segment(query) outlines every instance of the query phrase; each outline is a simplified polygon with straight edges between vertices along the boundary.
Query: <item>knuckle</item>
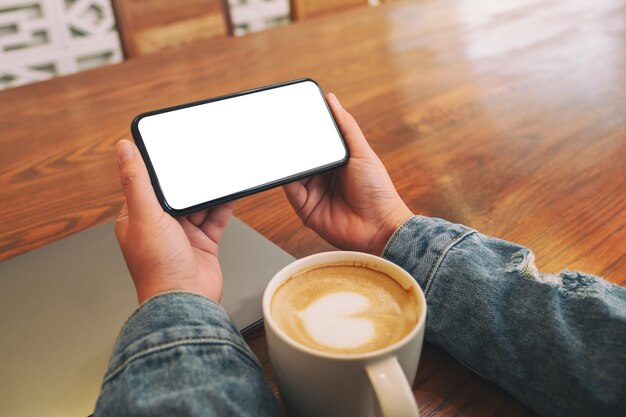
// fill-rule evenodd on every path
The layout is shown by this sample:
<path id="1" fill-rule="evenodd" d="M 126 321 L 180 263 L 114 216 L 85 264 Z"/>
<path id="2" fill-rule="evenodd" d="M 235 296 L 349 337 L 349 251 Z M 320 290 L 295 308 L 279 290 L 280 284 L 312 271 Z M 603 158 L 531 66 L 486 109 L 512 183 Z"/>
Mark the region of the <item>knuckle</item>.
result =
<path id="1" fill-rule="evenodd" d="M 136 182 L 137 176 L 135 172 L 129 170 L 125 170 L 120 173 L 120 181 L 123 187 L 127 187 L 130 186 Z"/>
<path id="2" fill-rule="evenodd" d="M 118 239 L 122 236 L 126 226 L 128 222 L 128 216 L 125 214 L 120 213 L 117 217 L 115 223 L 115 233 L 118 238 Z"/>

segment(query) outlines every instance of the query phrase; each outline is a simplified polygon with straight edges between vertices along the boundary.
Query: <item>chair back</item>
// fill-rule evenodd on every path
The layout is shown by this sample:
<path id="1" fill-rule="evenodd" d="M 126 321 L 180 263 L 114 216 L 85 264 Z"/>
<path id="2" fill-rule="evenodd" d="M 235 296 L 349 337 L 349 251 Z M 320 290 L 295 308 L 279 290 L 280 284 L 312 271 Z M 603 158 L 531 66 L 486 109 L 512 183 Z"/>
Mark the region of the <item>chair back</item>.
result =
<path id="1" fill-rule="evenodd" d="M 112 0 L 118 27 L 126 58 L 132 58 L 156 52 L 160 50 L 200 40 L 227 35 L 231 32 L 225 0 Z"/>
<path id="2" fill-rule="evenodd" d="M 291 10 L 291 18 L 295 21 L 330 13 L 344 9 L 359 6 L 366 6 L 369 4 L 368 0 L 290 0 Z"/>

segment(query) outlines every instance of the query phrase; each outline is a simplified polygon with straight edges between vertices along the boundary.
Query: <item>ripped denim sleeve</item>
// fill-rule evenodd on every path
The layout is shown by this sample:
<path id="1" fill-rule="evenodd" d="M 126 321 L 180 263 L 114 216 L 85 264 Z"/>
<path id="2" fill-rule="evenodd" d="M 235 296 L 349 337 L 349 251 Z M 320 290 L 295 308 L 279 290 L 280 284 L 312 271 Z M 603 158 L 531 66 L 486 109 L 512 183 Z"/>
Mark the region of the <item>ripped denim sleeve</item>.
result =
<path id="1" fill-rule="evenodd" d="M 495 382 L 510 393 L 545 416 L 621 416 L 626 414 L 626 289 L 609 283 L 601 278 L 579 272 L 563 271 L 557 274 L 545 274 L 536 269 L 533 252 L 521 246 L 483 235 L 464 226 L 437 219 L 416 216 L 398 229 L 383 252 L 383 256 L 401 266 L 413 275 L 425 292 L 428 306 L 426 340 L 441 346 L 465 365 L 482 376 Z"/>

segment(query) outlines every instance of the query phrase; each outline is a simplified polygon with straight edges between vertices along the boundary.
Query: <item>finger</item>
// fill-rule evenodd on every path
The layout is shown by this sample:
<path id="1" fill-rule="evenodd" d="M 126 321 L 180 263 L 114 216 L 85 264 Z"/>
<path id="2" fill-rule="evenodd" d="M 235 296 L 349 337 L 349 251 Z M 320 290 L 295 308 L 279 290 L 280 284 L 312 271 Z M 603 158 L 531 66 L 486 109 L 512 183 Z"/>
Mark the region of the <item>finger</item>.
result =
<path id="1" fill-rule="evenodd" d="M 125 239 L 129 216 L 128 211 L 128 206 L 125 201 L 120 210 L 116 219 L 115 230 L 116 236 L 119 242 L 123 242 Z"/>
<path id="2" fill-rule="evenodd" d="M 147 170 L 136 146 L 128 140 L 125 139 L 118 142 L 116 146 L 119 167 L 120 179 L 125 195 L 128 208 L 128 213 L 131 218 L 148 219 L 161 215 L 163 211 L 157 200 L 153 190 Z"/>
<path id="3" fill-rule="evenodd" d="M 236 202 L 232 201 L 210 209 L 207 217 L 204 222 L 200 225 L 200 229 L 215 243 L 219 243 L 220 240 L 227 223 L 233 213 Z"/>
<path id="4" fill-rule="evenodd" d="M 306 201 L 307 197 L 307 193 L 306 188 L 302 181 L 294 181 L 283 186 L 283 190 L 287 198 L 293 209 L 297 212 L 303 207 Z"/>
<path id="5" fill-rule="evenodd" d="M 352 156 L 358 157 L 363 154 L 373 152 L 356 121 L 353 116 L 344 109 L 337 98 L 333 93 L 328 93 L 326 97 L 332 112 L 346 141 L 346 143 Z"/>
<path id="6" fill-rule="evenodd" d="M 129 215 L 128 205 L 126 201 L 124 201 L 117 218 L 118 220 L 123 219 L 128 217 Z"/>
<path id="7" fill-rule="evenodd" d="M 207 237 L 201 229 L 200 231 L 199 225 L 194 225 L 190 220 L 190 216 L 184 216 L 176 219 L 181 226 L 188 239 L 192 246 L 202 250 L 210 253 L 217 254 L 217 244 Z"/>
<path id="8" fill-rule="evenodd" d="M 204 210 L 197 212 L 187 216 L 187 218 L 191 224 L 195 226 L 195 227 L 199 227 L 204 221 L 207 217 L 209 211 L 207 210 Z"/>
<path id="9" fill-rule="evenodd" d="M 214 215 L 213 210 L 218 207 L 206 209 L 186 216 L 187 220 L 195 227 L 200 228 L 201 226 L 209 217 Z M 232 207 L 233 209 L 236 202 L 234 201 L 231 203 L 226 203 L 222 205 L 225 206 L 232 212 Z"/>

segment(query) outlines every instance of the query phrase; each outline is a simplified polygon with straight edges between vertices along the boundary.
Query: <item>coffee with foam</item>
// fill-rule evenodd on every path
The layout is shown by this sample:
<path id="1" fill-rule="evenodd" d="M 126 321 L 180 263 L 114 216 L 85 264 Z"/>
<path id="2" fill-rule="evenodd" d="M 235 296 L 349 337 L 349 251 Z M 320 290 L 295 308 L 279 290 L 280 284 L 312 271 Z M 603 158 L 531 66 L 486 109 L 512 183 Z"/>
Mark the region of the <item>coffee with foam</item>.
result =
<path id="1" fill-rule="evenodd" d="M 415 326 L 419 318 L 419 304 L 413 289 L 404 289 L 396 280 L 386 273 L 367 265 L 351 263 L 319 265 L 289 277 L 274 293 L 271 303 L 271 315 L 283 331 L 295 341 L 316 350 L 333 353 L 348 354 L 374 351 L 393 344 L 406 336 Z"/>

